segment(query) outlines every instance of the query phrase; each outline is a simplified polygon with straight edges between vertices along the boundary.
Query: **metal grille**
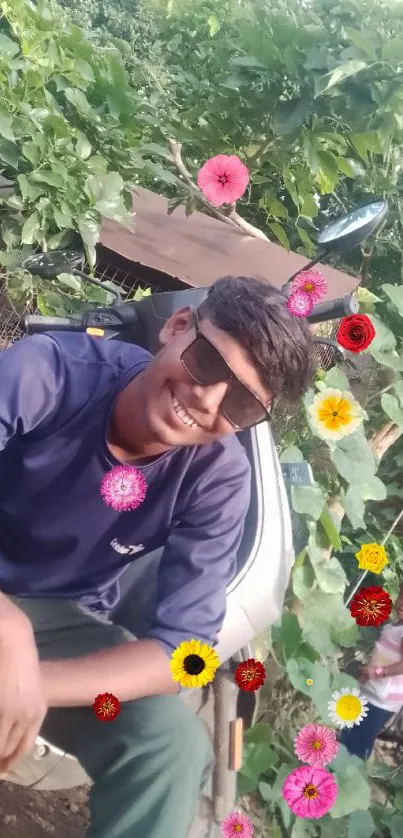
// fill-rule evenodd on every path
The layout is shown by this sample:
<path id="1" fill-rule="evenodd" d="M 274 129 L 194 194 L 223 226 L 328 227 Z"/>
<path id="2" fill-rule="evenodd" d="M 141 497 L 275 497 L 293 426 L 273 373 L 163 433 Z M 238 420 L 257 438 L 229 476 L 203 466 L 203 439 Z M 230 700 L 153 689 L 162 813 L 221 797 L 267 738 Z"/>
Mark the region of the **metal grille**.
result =
<path id="1" fill-rule="evenodd" d="M 166 290 L 156 283 L 151 284 L 144 281 L 134 269 L 132 273 L 120 268 L 101 261 L 95 266 L 94 277 L 100 280 L 112 282 L 122 290 L 125 295 L 125 299 L 131 299 L 139 288 L 144 291 L 150 288 L 152 293 L 157 293 Z M 20 317 L 28 311 L 18 312 L 10 301 L 0 289 L 0 350 L 27 336 L 20 328 Z M 89 308 L 95 308 L 103 303 L 84 301 L 82 305 L 83 312 Z M 83 292 L 96 287 L 83 281 Z M 33 309 L 28 313 L 39 313 L 38 310 Z M 51 288 L 51 282 L 48 287 Z"/>

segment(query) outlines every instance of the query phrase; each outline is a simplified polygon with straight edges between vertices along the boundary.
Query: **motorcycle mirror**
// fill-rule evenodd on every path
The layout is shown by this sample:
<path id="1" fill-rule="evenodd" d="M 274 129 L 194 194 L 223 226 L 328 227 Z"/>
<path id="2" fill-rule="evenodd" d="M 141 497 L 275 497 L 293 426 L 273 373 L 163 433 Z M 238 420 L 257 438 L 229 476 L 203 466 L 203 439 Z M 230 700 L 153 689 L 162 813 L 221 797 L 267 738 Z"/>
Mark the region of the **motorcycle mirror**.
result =
<path id="1" fill-rule="evenodd" d="M 388 213 L 388 202 L 384 199 L 379 199 L 368 203 L 345 214 L 329 224 L 319 234 L 317 240 L 317 256 L 290 277 L 282 287 L 282 292 L 287 296 L 291 293 L 292 283 L 295 278 L 301 271 L 310 269 L 319 262 L 328 251 L 347 251 L 353 249 L 379 227 Z"/>
<path id="2" fill-rule="evenodd" d="M 318 237 L 317 242 L 319 249 L 337 251 L 341 250 L 346 251 L 353 249 L 377 229 L 383 221 L 388 211 L 388 205 L 387 201 L 383 199 L 379 199 L 366 204 L 351 211 L 340 217 L 325 227 L 320 233 Z"/>
<path id="3" fill-rule="evenodd" d="M 54 279 L 59 273 L 71 273 L 84 264 L 85 257 L 83 253 L 79 251 L 69 250 L 64 251 L 50 251 L 33 255 L 23 260 L 22 267 L 30 273 L 38 276 L 42 279 Z"/>

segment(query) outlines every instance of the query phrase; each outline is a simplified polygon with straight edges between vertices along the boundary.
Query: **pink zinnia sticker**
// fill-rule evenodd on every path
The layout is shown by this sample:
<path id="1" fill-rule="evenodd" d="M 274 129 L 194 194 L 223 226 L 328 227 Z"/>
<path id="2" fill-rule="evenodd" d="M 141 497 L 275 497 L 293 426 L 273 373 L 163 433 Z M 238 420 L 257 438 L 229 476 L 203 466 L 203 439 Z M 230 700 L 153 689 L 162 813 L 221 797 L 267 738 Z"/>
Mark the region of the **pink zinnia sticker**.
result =
<path id="1" fill-rule="evenodd" d="M 286 304 L 287 308 L 291 314 L 295 317 L 303 318 L 308 316 L 312 311 L 314 304 L 311 296 L 303 291 L 294 291 L 288 298 Z"/>
<path id="2" fill-rule="evenodd" d="M 147 484 L 142 472 L 133 466 L 116 466 L 105 474 L 101 482 L 100 489 L 100 493 L 105 503 L 117 512 L 133 510 L 137 509 L 144 500 L 146 496 L 147 488 Z"/>
<path id="3" fill-rule="evenodd" d="M 334 730 L 323 725 L 311 723 L 304 726 L 297 735 L 295 741 L 295 753 L 301 761 L 318 768 L 327 765 L 334 759 L 338 752 L 339 747 Z"/>
<path id="4" fill-rule="evenodd" d="M 225 818 L 221 825 L 221 831 L 224 838 L 244 838 L 252 838 L 254 831 L 254 827 L 248 817 L 238 812 L 234 812 Z"/>
<path id="5" fill-rule="evenodd" d="M 236 155 L 226 155 L 222 154 L 214 157 L 208 160 L 199 171 L 197 181 L 199 187 L 207 199 L 213 204 L 217 206 L 234 203 L 244 194 L 249 182 L 249 172 L 247 168 Z"/>
<path id="6" fill-rule="evenodd" d="M 331 773 L 323 769 L 310 766 L 301 766 L 290 773 L 284 781 L 281 794 L 291 810 L 297 817 L 306 818 L 322 818 L 333 806 L 337 797 L 338 787 Z"/>
<path id="7" fill-rule="evenodd" d="M 308 269 L 310 270 L 301 271 L 294 279 L 292 283 L 292 293 L 299 291 L 307 294 L 311 297 L 313 304 L 319 303 L 321 299 L 325 296 L 328 290 L 328 287 L 326 279 L 320 271 L 313 269 Z"/>

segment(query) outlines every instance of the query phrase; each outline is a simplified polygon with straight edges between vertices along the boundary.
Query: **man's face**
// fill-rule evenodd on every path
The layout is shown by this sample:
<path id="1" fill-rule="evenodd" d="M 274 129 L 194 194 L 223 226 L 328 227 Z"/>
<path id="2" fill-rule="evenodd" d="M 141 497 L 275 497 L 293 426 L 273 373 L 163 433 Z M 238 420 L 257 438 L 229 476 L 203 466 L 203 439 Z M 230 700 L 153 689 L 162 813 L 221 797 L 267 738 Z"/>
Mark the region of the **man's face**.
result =
<path id="1" fill-rule="evenodd" d="M 149 437 L 165 448 L 180 446 L 206 444 L 237 431 L 220 412 L 220 406 L 231 382 L 221 382 L 207 386 L 198 385 L 186 371 L 181 361 L 181 354 L 195 338 L 195 329 L 192 325 L 192 311 L 187 308 L 175 313 L 164 326 L 160 334 L 162 348 L 149 366 L 140 376 L 143 421 L 147 428 Z M 202 333 L 219 349 L 239 379 L 248 387 L 267 405 L 272 395 L 264 386 L 247 352 L 233 337 L 216 327 L 207 318 L 200 322 Z"/>

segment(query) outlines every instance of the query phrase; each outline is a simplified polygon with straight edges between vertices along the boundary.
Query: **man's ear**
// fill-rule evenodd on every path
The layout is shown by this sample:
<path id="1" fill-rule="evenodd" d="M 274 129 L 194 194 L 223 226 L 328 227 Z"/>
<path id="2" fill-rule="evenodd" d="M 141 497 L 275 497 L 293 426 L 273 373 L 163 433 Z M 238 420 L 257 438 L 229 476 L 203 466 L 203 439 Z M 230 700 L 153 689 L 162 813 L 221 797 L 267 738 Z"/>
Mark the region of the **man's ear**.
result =
<path id="1" fill-rule="evenodd" d="M 159 342 L 161 347 L 165 346 L 177 337 L 185 332 L 190 328 L 192 319 L 192 308 L 188 306 L 178 310 L 166 321 L 159 334 Z"/>

